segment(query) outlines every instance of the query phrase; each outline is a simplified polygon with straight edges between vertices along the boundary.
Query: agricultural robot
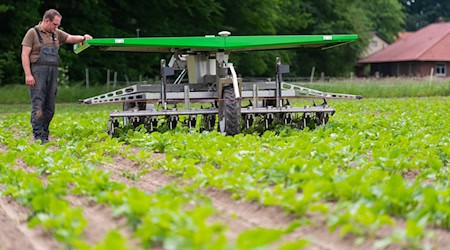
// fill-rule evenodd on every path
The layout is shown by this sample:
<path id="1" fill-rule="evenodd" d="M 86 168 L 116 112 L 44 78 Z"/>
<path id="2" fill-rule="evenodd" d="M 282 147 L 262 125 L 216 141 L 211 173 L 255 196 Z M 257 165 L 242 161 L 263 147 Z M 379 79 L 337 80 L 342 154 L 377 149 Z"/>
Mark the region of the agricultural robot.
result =
<path id="1" fill-rule="evenodd" d="M 360 99 L 360 96 L 346 94 L 328 93 L 284 82 L 282 75 L 289 72 L 289 65 L 282 64 L 280 58 L 275 59 L 275 80 L 245 82 L 239 77 L 229 58 L 230 52 L 288 49 L 307 47 L 333 46 L 354 41 L 359 37 L 353 34 L 343 35 L 294 35 L 272 36 L 230 36 L 230 32 L 222 31 L 215 35 L 200 37 L 164 37 L 142 38 L 101 38 L 88 40 L 81 44 L 75 45 L 74 50 L 77 54 L 90 47 L 95 47 L 103 51 L 151 52 L 172 54 L 170 61 L 162 59 L 160 65 L 160 84 L 139 84 L 127 87 L 79 101 L 85 104 L 123 103 L 123 110 L 110 112 L 108 124 L 108 134 L 114 134 L 118 127 L 125 126 L 137 127 L 142 125 L 149 131 L 156 131 L 162 124 L 173 130 L 182 119 L 188 127 L 211 131 L 216 129 L 228 135 L 234 135 L 240 133 L 242 129 L 258 126 L 268 129 L 278 122 L 302 129 L 311 124 L 317 126 L 326 124 L 336 110 L 327 104 L 326 98 L 337 98 Z M 313 97 L 323 99 L 323 103 L 310 106 L 298 107 L 291 106 L 288 98 L 293 99 L 302 97 Z M 195 107 L 194 103 L 201 103 Z"/>

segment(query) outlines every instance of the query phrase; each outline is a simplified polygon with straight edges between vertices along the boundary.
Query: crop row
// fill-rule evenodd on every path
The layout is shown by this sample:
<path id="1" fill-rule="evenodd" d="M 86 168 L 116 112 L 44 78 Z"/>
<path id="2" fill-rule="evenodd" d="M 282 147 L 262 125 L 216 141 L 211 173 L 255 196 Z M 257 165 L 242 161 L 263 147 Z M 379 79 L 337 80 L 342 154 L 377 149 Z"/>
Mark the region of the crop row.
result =
<path id="1" fill-rule="evenodd" d="M 125 217 L 134 234 L 145 248 L 160 245 L 167 249 L 242 249 L 267 245 L 288 233 L 283 230 L 270 230 L 257 228 L 246 231 L 239 235 L 236 242 L 227 242 L 225 235 L 226 227 L 222 222 L 210 219 L 217 213 L 208 198 L 196 192 L 197 183 L 191 184 L 172 183 L 151 194 L 139 189 L 131 187 L 111 179 L 111 174 L 102 170 L 97 166 L 113 162 L 113 156 L 120 155 L 130 158 L 145 165 L 151 163 L 150 153 L 142 150 L 134 155 L 128 154 L 130 149 L 116 139 L 109 138 L 103 129 L 106 118 L 106 112 L 100 111 L 77 113 L 69 110 L 61 112 L 56 116 L 51 128 L 53 135 L 57 138 L 54 142 L 44 145 L 30 142 L 28 119 L 28 113 L 16 113 L 2 116 L 0 120 L 0 143 L 6 146 L 9 150 L 0 156 L 0 181 L 3 185 L 2 195 L 8 195 L 32 210 L 29 226 L 42 226 L 68 247 L 80 249 L 106 249 L 113 244 L 116 248 L 128 249 L 126 239 L 118 231 L 112 230 L 104 241 L 90 247 L 82 237 L 88 221 L 83 217 L 82 207 L 74 206 L 65 198 L 69 196 L 83 197 L 112 208 L 113 214 L 119 217 Z M 279 249 L 297 249 L 305 244 L 303 240 L 282 244 Z M 17 160 L 21 160 L 28 165 L 28 169 L 15 167 Z M 255 234 L 268 236 L 255 239 Z"/>
<path id="2" fill-rule="evenodd" d="M 143 129 L 124 133 L 119 140 L 109 138 L 104 131 L 107 111 L 77 112 L 68 108 L 57 115 L 51 129 L 57 140 L 53 143 L 59 150 L 50 150 L 48 145 L 29 144 L 28 114 L 22 113 L 2 116 L 0 142 L 10 149 L 1 159 L 0 168 L 2 172 L 1 182 L 7 185 L 2 195 L 10 195 L 31 208 L 34 214 L 30 224 L 47 226 L 61 241 L 71 245 L 88 247 L 82 241 L 82 233 L 86 223 L 81 215 L 80 208 L 70 206 L 63 198 L 69 194 L 89 197 L 99 203 L 111 206 L 117 215 L 126 217 L 144 245 L 162 244 L 168 248 L 172 246 L 216 246 L 243 248 L 240 244 L 227 243 L 224 238 L 225 226 L 220 224 L 201 224 L 216 212 L 209 202 L 195 191 L 199 187 L 212 187 L 229 191 L 236 198 L 282 207 L 301 218 L 310 213 L 322 213 L 331 231 L 340 229 L 341 235 L 351 234 L 359 236 L 360 242 L 374 238 L 381 227 L 391 227 L 394 233 L 378 241 L 376 247 L 394 244 L 406 247 L 420 247 L 424 240 L 433 236 L 428 233 L 430 227 L 450 228 L 450 191 L 448 183 L 448 163 L 450 159 L 450 123 L 444 112 L 450 105 L 450 98 L 423 98 L 419 99 L 379 99 L 356 101 L 333 101 L 338 111 L 326 126 L 310 131 L 299 131 L 281 127 L 263 134 L 243 134 L 231 137 L 214 132 L 197 133 L 183 129 L 165 133 L 146 133 Z M 95 167 L 112 161 L 112 156 L 119 154 L 144 164 L 150 164 L 191 181 L 184 185 L 170 185 L 154 195 L 110 180 L 109 174 Z M 18 157 L 34 168 L 32 173 L 19 169 L 10 168 Z M 138 154 L 129 154 L 123 142 L 141 149 Z M 151 152 L 165 153 L 166 157 L 160 160 L 151 159 Z M 185 206 L 194 202 L 199 214 L 195 215 L 195 209 L 186 211 Z M 244 233 L 239 242 L 248 242 L 244 239 L 251 233 Z M 168 230 L 167 226 L 178 228 L 183 232 Z M 175 217 L 181 220 L 161 220 Z M 278 232 L 263 231 L 278 235 L 282 235 Z M 252 245 L 263 244 L 250 241 Z"/>
<path id="3" fill-rule="evenodd" d="M 393 233 L 377 242 L 375 247 L 382 247 L 391 244 L 407 247 L 423 247 L 424 239 L 435 237 L 429 234 L 429 228 L 436 227 L 450 229 L 450 196 L 448 164 L 450 160 L 450 121 L 444 113 L 450 105 L 450 98 L 406 98 L 402 99 L 376 99 L 357 101 L 334 101 L 337 113 L 326 126 L 312 131 L 299 131 L 282 128 L 259 135 L 251 134 L 227 137 L 215 132 L 198 134 L 181 130 L 171 133 L 147 133 L 143 130 L 128 133 L 121 138 L 127 143 L 148 150 L 166 153 L 166 159 L 158 163 L 163 170 L 194 180 L 202 186 L 210 186 L 230 191 L 238 199 L 255 200 L 265 205 L 280 206 L 300 217 L 308 213 L 321 212 L 326 218 L 330 230 L 340 229 L 340 235 L 352 234 L 360 236 L 359 242 L 376 237 L 377 232 L 384 227 L 392 228 Z"/>

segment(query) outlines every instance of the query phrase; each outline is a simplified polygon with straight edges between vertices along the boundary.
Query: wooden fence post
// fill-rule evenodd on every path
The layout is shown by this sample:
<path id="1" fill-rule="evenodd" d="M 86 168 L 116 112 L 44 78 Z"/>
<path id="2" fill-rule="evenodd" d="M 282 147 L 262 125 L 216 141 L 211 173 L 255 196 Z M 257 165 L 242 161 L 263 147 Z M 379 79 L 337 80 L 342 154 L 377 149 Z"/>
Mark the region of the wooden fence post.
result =
<path id="1" fill-rule="evenodd" d="M 89 70 L 87 67 L 85 70 L 86 84 L 86 88 L 89 88 L 90 84 L 89 83 Z"/>
<path id="2" fill-rule="evenodd" d="M 106 86 L 107 84 L 107 89 L 109 89 L 110 85 L 110 71 L 111 70 L 107 69 L 107 79 Z"/>
<path id="3" fill-rule="evenodd" d="M 315 69 L 315 67 L 312 67 L 310 79 L 311 84 L 312 83 L 314 79 Z"/>
<path id="4" fill-rule="evenodd" d="M 434 72 L 434 68 L 432 67 L 430 71 L 430 77 L 429 84 L 431 85 L 433 78 Z"/>
<path id="5" fill-rule="evenodd" d="M 117 84 L 117 73 L 115 70 L 114 74 L 113 87 L 116 88 Z"/>

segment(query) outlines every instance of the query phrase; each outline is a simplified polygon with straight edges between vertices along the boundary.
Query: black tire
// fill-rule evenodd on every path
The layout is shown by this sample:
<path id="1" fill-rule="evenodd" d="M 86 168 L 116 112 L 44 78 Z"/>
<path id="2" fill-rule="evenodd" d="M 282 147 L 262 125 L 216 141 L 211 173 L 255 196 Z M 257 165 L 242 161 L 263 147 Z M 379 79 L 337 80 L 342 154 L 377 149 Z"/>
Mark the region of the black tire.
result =
<path id="1" fill-rule="evenodd" d="M 228 135 L 235 135 L 240 133 L 240 129 L 241 107 L 240 99 L 236 99 L 234 91 L 233 86 L 227 86 L 223 88 L 223 101 L 222 110 L 220 111 L 219 124 L 219 128 L 220 132 L 224 132 Z"/>

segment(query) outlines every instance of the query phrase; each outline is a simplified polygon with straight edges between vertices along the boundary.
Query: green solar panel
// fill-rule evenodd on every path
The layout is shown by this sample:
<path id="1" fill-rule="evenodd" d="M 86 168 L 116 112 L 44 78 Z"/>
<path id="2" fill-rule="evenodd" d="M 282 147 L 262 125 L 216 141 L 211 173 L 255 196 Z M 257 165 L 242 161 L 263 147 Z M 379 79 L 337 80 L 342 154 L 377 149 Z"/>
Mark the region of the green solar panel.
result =
<path id="1" fill-rule="evenodd" d="M 77 54 L 89 47 L 96 47 L 102 50 L 109 51 L 124 51 L 147 52 L 173 52 L 177 50 L 194 51 L 202 51 L 206 52 L 219 51 L 229 52 L 236 51 L 269 50 L 305 47 L 317 47 L 331 44 L 351 42 L 358 39 L 358 35 L 352 34 L 345 34 L 343 35 L 288 35 L 266 36 L 215 36 L 193 37 L 157 37 L 135 38 L 98 38 L 87 40 L 81 45 L 74 45 L 74 52 Z"/>

